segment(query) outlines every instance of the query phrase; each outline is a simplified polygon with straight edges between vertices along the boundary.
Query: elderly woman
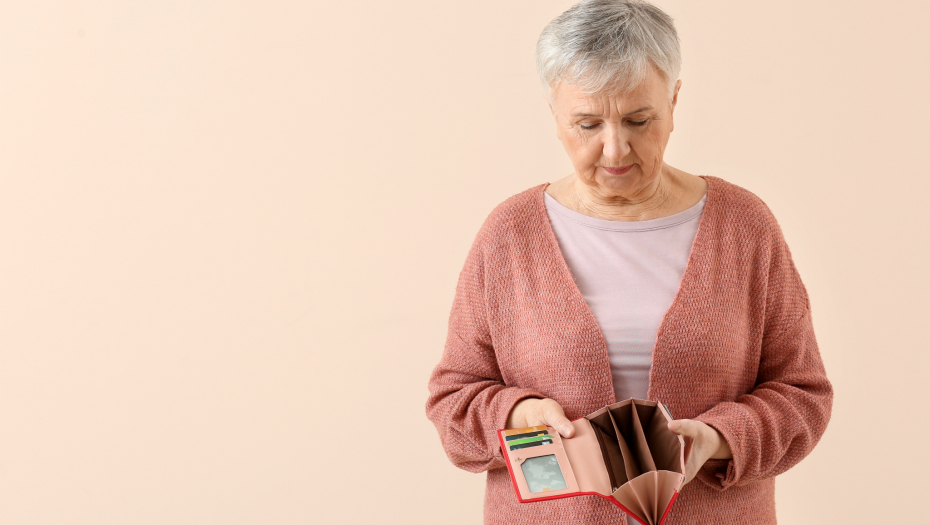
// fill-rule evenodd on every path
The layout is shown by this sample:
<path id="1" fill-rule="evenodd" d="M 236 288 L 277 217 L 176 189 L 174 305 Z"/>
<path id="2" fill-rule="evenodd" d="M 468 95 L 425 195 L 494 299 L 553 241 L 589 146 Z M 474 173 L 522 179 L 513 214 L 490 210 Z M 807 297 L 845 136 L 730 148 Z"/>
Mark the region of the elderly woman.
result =
<path id="1" fill-rule="evenodd" d="M 545 27 L 537 46 L 537 65 L 560 139 L 572 163 L 573 173 L 553 183 L 544 183 L 508 198 L 494 209 L 479 231 L 459 277 L 444 352 L 429 381 L 428 416 L 435 424 L 447 455 L 456 466 L 472 472 L 487 471 L 485 522 L 496 524 L 582 523 L 589 524 L 628 523 L 626 514 L 600 497 L 586 496 L 519 504 L 495 433 L 497 429 L 547 424 L 569 440 L 574 432 L 572 420 L 628 397 L 665 402 L 676 419 L 668 427 L 686 439 L 686 482 L 665 520 L 670 524 L 775 524 L 774 479 L 809 454 L 828 426 L 833 397 L 813 331 L 809 299 L 777 221 L 759 196 L 717 177 L 692 175 L 663 162 L 681 82 L 678 38 L 670 17 L 649 3 L 623 0 L 592 0 L 578 3 Z"/>

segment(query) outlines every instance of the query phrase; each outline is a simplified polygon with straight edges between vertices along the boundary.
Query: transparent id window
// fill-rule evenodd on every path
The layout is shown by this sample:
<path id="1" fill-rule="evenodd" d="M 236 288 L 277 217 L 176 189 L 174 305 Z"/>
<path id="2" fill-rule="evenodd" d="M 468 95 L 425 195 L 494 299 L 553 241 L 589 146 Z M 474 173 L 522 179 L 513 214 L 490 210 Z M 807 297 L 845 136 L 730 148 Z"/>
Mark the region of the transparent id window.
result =
<path id="1" fill-rule="evenodd" d="M 540 456 L 527 459 L 520 465 L 530 493 L 538 493 L 548 490 L 553 491 L 568 488 L 564 478 L 556 456 L 552 455 Z"/>

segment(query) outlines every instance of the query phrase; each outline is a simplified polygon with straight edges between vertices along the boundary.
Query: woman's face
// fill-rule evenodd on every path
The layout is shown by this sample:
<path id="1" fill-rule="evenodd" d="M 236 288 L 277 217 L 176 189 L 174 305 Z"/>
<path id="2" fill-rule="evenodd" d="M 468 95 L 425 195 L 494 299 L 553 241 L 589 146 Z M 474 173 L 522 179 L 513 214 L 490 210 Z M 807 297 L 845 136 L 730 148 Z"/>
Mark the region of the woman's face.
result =
<path id="1" fill-rule="evenodd" d="M 673 127 L 672 116 L 681 80 L 676 83 L 671 101 L 668 96 L 668 86 L 660 72 L 653 67 L 642 84 L 629 93 L 611 96 L 585 94 L 581 89 L 571 84 L 559 83 L 553 90 L 550 105 L 556 121 L 557 134 L 572 162 L 577 177 L 595 197 L 607 200 L 618 197 L 635 198 L 639 192 L 653 188 L 663 169 L 663 154 Z"/>

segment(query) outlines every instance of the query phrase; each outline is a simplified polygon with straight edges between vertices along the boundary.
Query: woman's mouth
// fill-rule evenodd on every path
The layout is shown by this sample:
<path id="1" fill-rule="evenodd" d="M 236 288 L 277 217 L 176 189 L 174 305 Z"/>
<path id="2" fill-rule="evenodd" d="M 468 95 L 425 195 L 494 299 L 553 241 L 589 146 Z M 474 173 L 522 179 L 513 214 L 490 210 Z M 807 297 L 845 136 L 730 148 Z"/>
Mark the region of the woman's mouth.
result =
<path id="1" fill-rule="evenodd" d="M 627 165 L 629 166 L 615 167 L 610 167 L 602 166 L 602 170 L 603 169 L 610 174 L 615 175 L 621 175 L 627 173 L 634 165 Z"/>

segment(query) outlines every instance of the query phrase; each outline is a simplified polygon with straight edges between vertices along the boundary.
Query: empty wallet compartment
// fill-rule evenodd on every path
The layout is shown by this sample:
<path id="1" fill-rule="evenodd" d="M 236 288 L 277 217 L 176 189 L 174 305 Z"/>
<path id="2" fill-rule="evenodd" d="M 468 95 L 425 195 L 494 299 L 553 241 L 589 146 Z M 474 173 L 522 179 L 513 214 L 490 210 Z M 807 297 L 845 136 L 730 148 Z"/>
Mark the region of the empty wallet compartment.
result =
<path id="1" fill-rule="evenodd" d="M 638 470 L 631 474 L 629 481 L 618 488 L 612 496 L 632 518 L 645 525 L 659 525 L 684 481 L 684 442 L 682 438 L 668 429 L 667 425 L 672 419 L 663 405 L 654 401 L 629 399 L 606 407 L 616 423 L 618 433 L 626 442 L 626 448 L 633 459 L 630 463 L 635 464 Z"/>
<path id="2" fill-rule="evenodd" d="M 621 444 L 623 439 L 618 436 L 616 427 L 607 408 L 603 408 L 585 417 L 590 423 L 598 442 L 610 481 L 612 492 L 629 480 L 628 470 Z"/>

